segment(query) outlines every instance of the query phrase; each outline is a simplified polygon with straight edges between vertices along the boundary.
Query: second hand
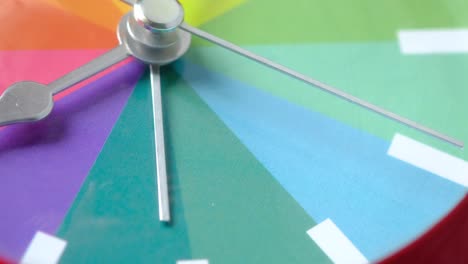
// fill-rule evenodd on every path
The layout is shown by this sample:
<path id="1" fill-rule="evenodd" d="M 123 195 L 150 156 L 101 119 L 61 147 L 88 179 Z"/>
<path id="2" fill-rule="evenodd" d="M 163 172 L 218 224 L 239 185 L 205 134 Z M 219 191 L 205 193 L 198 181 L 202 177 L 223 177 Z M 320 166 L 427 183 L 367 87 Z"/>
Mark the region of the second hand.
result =
<path id="1" fill-rule="evenodd" d="M 321 82 L 310 77 L 297 72 L 280 64 L 246 50 L 234 44 L 210 34 L 197 28 L 191 26 L 185 23 L 182 23 L 179 28 L 192 34 L 229 50 L 254 61 L 301 81 L 334 95 L 338 97 L 374 112 L 412 128 L 446 142 L 458 147 L 463 148 L 465 144 L 461 141 L 434 130 L 409 119 L 396 114 L 352 95 L 348 94 L 343 91 Z"/>
<path id="2" fill-rule="evenodd" d="M 336 88 L 295 71 L 285 66 L 253 53 L 236 45 L 185 23 L 183 23 L 178 27 L 187 32 L 227 49 L 238 54 L 282 73 L 320 89 L 331 94 L 381 115 L 385 117 L 403 124 L 431 136 L 451 144 L 460 148 L 464 148 L 464 142 L 449 136 L 411 120 L 375 105 Z M 128 4 L 132 5 L 136 3 L 136 0 L 120 0 Z"/>

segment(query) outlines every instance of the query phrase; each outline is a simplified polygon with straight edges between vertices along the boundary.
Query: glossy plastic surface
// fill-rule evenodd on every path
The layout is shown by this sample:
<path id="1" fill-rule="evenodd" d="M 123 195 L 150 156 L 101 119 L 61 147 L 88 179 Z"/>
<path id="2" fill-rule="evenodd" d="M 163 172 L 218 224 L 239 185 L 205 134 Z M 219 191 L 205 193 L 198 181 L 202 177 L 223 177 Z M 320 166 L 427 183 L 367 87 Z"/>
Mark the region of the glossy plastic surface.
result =
<path id="1" fill-rule="evenodd" d="M 149 75 L 140 63 L 130 60 L 54 98 L 57 108 L 43 122 L 0 128 L 0 256 L 19 261 L 36 231 L 46 232 L 68 241 L 60 262 L 150 262 L 173 263 L 182 259 L 207 259 L 212 263 L 330 263 L 330 258 L 306 232 L 329 218 L 368 260 L 377 261 L 399 251 L 383 263 L 445 262 L 464 263 L 468 259 L 460 245 L 466 244 L 466 200 L 466 186 L 449 180 L 442 173 L 415 166 L 409 158 L 392 156 L 387 153 L 397 133 L 447 155 L 450 163 L 465 164 L 468 158 L 467 152 L 431 138 L 333 97 L 194 37 L 191 51 L 179 61 L 161 70 L 168 168 L 173 222 L 169 225 L 159 224 L 157 210 Z M 460 1 L 370 1 L 252 0 L 205 0 L 201 1 L 182 1 L 189 23 L 280 63 L 462 140 L 468 141 L 467 112 L 468 58 L 465 51 L 406 54 L 398 37 L 402 30 L 450 30 L 468 28 L 468 4 Z M 28 80 L 47 83 L 118 45 L 115 32 L 120 17 L 130 9 L 116 0 L 95 1 L 53 0 L 4 0 L 0 9 L 0 21 L 5 21 L 0 28 L 0 92 L 17 81 Z M 463 164 L 457 172 L 464 176 Z"/>

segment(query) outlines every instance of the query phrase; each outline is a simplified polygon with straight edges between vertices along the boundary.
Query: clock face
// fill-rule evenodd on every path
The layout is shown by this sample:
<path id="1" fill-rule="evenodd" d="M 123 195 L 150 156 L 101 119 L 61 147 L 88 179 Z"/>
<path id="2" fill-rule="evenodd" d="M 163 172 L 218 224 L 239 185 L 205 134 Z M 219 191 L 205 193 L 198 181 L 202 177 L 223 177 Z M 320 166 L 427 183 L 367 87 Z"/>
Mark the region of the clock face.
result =
<path id="1" fill-rule="evenodd" d="M 189 52 L 177 62 L 161 68 L 161 80 L 172 221 L 168 224 L 159 222 L 158 216 L 152 108 L 149 71 L 144 64 L 130 59 L 55 97 L 55 108 L 49 117 L 36 123 L 13 125 L 0 130 L 0 255 L 15 261 L 36 255 L 40 247 L 43 257 L 64 263 L 108 262 L 197 263 L 338 263 L 377 261 L 402 248 L 424 233 L 453 209 L 466 194 L 468 183 L 468 155 L 466 151 L 373 113 L 195 37 Z M 468 30 L 468 3 L 460 1 L 379 1 L 257 0 L 180 1 L 185 9 L 187 23 L 398 114 L 468 143 L 468 125 L 466 121 L 468 90 Z M 27 80 L 49 83 L 117 45 L 116 27 L 120 19 L 131 8 L 117 0 L 90 1 L 56 0 L 3 0 L 0 33 L 0 93 L 15 82 Z"/>

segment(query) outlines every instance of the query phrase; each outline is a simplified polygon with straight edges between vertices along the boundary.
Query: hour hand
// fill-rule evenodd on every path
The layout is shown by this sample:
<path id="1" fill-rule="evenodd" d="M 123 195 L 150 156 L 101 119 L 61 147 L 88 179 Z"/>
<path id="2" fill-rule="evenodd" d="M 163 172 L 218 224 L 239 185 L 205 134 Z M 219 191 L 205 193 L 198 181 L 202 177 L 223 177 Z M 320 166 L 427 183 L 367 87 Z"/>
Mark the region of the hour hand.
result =
<path id="1" fill-rule="evenodd" d="M 34 82 L 20 82 L 12 85 L 0 96 L 0 126 L 16 123 L 23 122 L 37 121 L 44 118 L 49 115 L 53 107 L 53 95 L 54 95 L 92 76 L 125 59 L 129 56 L 124 46 L 119 46 L 77 69 L 67 74 L 48 85 L 41 84 Z"/>
<path id="2" fill-rule="evenodd" d="M 170 212 L 168 184 L 168 179 L 166 165 L 163 118 L 163 113 L 161 89 L 160 76 L 160 68 L 156 65 L 150 65 L 151 73 L 151 87 L 152 93 L 153 113 L 155 137 L 155 147 L 157 175 L 158 196 L 159 210 L 159 215 L 160 221 L 166 222 L 170 222 Z"/>

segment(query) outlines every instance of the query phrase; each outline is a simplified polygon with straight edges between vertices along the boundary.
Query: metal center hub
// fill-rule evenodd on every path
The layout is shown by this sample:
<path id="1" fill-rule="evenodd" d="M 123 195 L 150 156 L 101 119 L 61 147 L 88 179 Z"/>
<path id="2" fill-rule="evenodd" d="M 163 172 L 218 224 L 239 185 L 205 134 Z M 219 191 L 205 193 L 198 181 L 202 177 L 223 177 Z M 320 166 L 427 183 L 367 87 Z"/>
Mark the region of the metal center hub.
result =
<path id="1" fill-rule="evenodd" d="M 184 11 L 181 5 L 175 0 L 138 0 L 134 5 L 134 16 L 137 22 L 141 24 L 148 29 L 155 32 L 168 31 L 172 30 L 176 28 L 183 22 L 184 16 Z"/>
<path id="2" fill-rule="evenodd" d="M 118 36 L 120 43 L 124 45 L 127 49 L 129 54 L 148 64 L 161 65 L 168 64 L 176 60 L 186 53 L 190 45 L 192 35 L 177 28 L 183 22 L 184 13 L 181 5 L 176 0 L 138 0 L 135 5 L 133 11 L 124 16 L 120 22 L 118 28 Z M 156 8 L 161 7 L 161 10 Z"/>

